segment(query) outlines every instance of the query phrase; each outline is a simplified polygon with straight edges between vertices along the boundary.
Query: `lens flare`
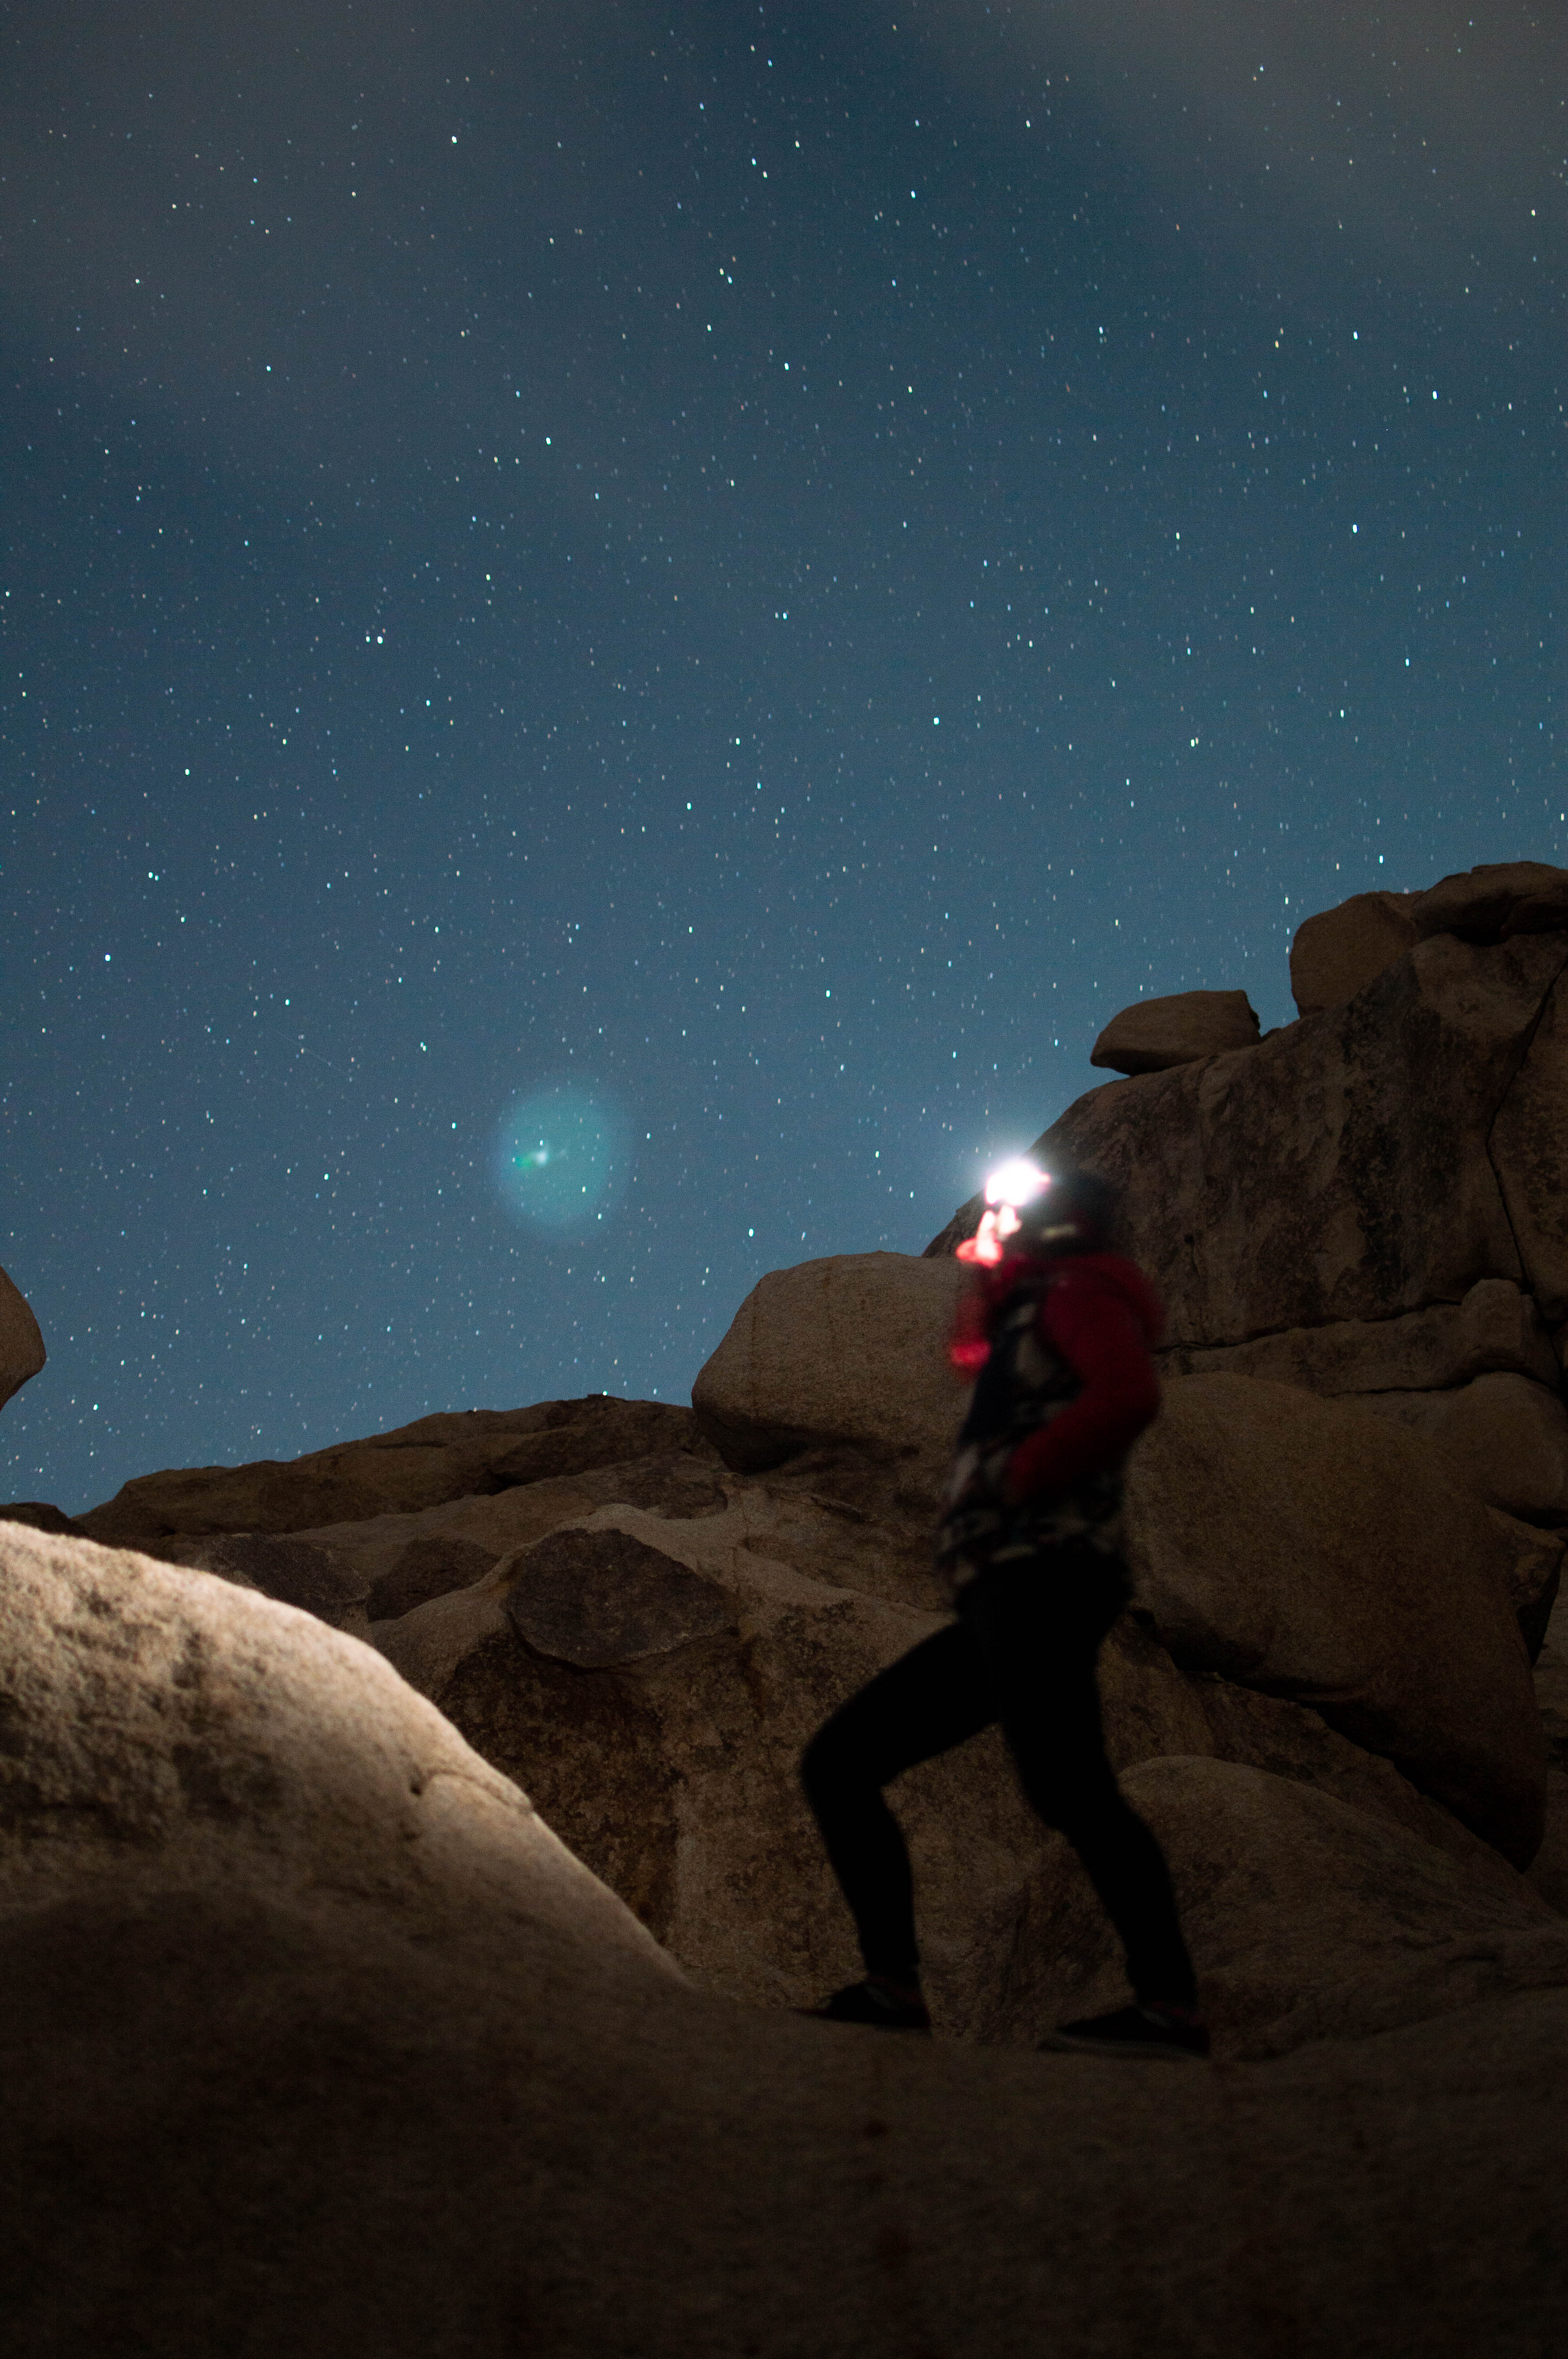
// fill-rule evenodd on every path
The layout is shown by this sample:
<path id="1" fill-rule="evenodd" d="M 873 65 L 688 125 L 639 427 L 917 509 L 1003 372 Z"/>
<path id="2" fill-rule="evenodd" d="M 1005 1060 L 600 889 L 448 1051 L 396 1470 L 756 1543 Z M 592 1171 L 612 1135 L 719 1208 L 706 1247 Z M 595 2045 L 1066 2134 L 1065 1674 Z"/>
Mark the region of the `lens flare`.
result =
<path id="1" fill-rule="evenodd" d="M 493 1169 L 498 1190 L 508 1211 L 535 1225 L 557 1234 L 584 1229 L 597 1222 L 611 1201 L 629 1169 L 628 1125 L 617 1107 L 603 1096 L 571 1083 L 540 1089 L 514 1102 L 502 1119 L 496 1135 Z"/>
<path id="2" fill-rule="evenodd" d="M 1022 1158 L 1010 1160 L 988 1177 L 985 1191 L 988 1203 L 994 1205 L 1018 1206 L 1030 1201 L 1049 1184 L 1049 1176 L 1026 1159 Z"/>

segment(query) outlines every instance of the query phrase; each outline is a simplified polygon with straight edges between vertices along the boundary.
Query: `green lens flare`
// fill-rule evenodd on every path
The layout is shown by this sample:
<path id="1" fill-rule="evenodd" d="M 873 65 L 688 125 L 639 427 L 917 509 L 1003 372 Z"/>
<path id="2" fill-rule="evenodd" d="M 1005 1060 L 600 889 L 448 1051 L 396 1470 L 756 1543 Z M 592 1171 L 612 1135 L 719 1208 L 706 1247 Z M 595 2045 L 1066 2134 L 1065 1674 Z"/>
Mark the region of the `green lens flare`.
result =
<path id="1" fill-rule="evenodd" d="M 628 1125 L 617 1106 L 604 1095 L 571 1083 L 539 1089 L 515 1102 L 502 1119 L 496 1137 L 495 1177 L 503 1203 L 518 1217 L 546 1229 L 562 1231 L 587 1225 L 605 1211 L 625 1174 Z"/>

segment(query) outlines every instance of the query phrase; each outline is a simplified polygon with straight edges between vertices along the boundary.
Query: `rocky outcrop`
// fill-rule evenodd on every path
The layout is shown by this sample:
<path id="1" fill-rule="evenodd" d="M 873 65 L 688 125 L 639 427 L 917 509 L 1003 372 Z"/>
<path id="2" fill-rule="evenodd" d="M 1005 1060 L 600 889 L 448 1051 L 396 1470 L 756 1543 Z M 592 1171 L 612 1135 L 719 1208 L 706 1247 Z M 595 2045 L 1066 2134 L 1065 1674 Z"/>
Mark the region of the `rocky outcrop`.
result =
<path id="1" fill-rule="evenodd" d="M 686 1984 L 628 1912 L 559 1845 L 522 1797 L 362 1645 L 232 1583 L 11 1526 L 1 1537 L 0 1658 L 5 1710 L 0 1825 L 1 2175 L 7 2192 L 7 2323 L 17 2349 L 60 2354 L 141 2345 L 174 2359 L 222 2351 L 490 2359 L 526 2343 L 569 2359 L 899 2357 L 917 2347 L 972 2359 L 1033 2347 L 1044 2317 L 1063 2350 L 1294 2350 L 1384 2359 L 1550 2348 L 1568 2294 L 1558 2222 L 1568 2020 L 1558 1927 L 1312 1788 L 1213 1758 L 1160 1758 L 1130 1785 L 1179 1861 L 1189 1912 L 1215 1950 L 1221 2010 L 1235 1991 L 1262 2060 L 1154 2076 L 1020 2050 L 1049 2003 L 1042 1978 L 1072 1908 L 1046 1858 L 999 1914 L 1011 1962 L 992 2044 L 904 2041 L 737 2006 Z M 1070 1951 L 1092 1984 L 1094 1927 Z M 1379 1886 L 1401 1934 L 1378 1940 Z M 1355 2016 L 1357 2044 L 1318 2036 Z"/>
<path id="2" fill-rule="evenodd" d="M 1568 932 L 1568 870 L 1535 861 L 1485 864 L 1445 877 L 1430 889 L 1409 897 L 1409 908 L 1421 940 L 1444 932 L 1476 944 L 1493 944 L 1528 934 Z"/>
<path id="3" fill-rule="evenodd" d="M 827 1258 L 766 1275 L 746 1298 L 725 1337 L 697 1375 L 691 1398 L 700 1425 L 731 1466 L 751 1471 L 777 1463 L 801 1449 L 827 1440 L 896 1456 L 945 1460 L 957 1426 L 962 1401 L 943 1351 L 962 1273 L 911 1256 L 875 1253 Z"/>
<path id="4" fill-rule="evenodd" d="M 1336 908 L 1307 919 L 1295 933 L 1290 951 L 1290 977 L 1292 995 L 1299 1015 L 1308 1016 L 1352 999 L 1420 939 L 1410 907 L 1414 897 L 1389 892 L 1370 892 L 1354 896 Z"/>
<path id="5" fill-rule="evenodd" d="M 1306 1016 L 1353 998 L 1418 941 L 1444 932 L 1479 945 L 1492 945 L 1528 932 L 1568 932 L 1568 870 L 1529 862 L 1486 865 L 1443 879 L 1438 885 L 1422 893 L 1366 892 L 1305 920 L 1293 938 L 1290 957 L 1291 987 L 1300 1015 Z"/>
<path id="6" fill-rule="evenodd" d="M 1209 1375 L 1170 1385 L 1162 1414 L 1134 1451 L 1130 1475 L 1129 1551 L 1141 1603 L 1176 1661 L 1314 1706 L 1333 1726 L 1393 1763 L 1522 1868 L 1536 1853 L 1543 1827 L 1545 1757 L 1533 1688 L 1506 1583 L 1507 1549 L 1485 1509 L 1442 1480 L 1434 1456 L 1350 1402 L 1330 1402 L 1253 1378 Z"/>
<path id="7" fill-rule="evenodd" d="M 108 1502 L 79 1519 L 90 1537 L 111 1544 L 156 1549 L 170 1537 L 233 1533 L 285 1533 L 412 1512 L 462 1498 L 580 1473 L 655 1450 L 682 1448 L 695 1434 L 691 1412 L 677 1407 L 598 1396 L 511 1411 L 438 1414 L 367 1440 L 312 1452 L 293 1461 L 168 1471 L 134 1479 Z"/>
<path id="8" fill-rule="evenodd" d="M 1244 992 L 1195 991 L 1137 1002 L 1119 1012 L 1101 1032 L 1090 1054 L 1090 1064 L 1130 1075 L 1160 1071 L 1255 1045 L 1260 1038 L 1259 1019 Z"/>
<path id="9" fill-rule="evenodd" d="M 12 1397 L 16 1392 L 44 1366 L 47 1355 L 38 1321 L 26 1299 L 4 1270 L 0 1268 L 0 1407 Z"/>
<path id="10" fill-rule="evenodd" d="M 1489 1136 L 1568 956 L 1568 937 L 1537 936 L 1480 949 L 1443 934 L 1419 945 L 1348 1005 L 1303 1020 L 1240 1054 L 1108 1084 L 1076 1101 L 1031 1150 L 1045 1161 L 1061 1155 L 1110 1180 L 1122 1198 L 1125 1236 L 1166 1298 L 1171 1344 L 1211 1346 L 1332 1321 L 1386 1320 L 1437 1302 L 1459 1302 L 1480 1277 L 1523 1278 L 1512 1226 L 1487 1150 Z M 979 1201 L 964 1208 L 928 1251 L 946 1253 L 979 1223 Z"/>
<path id="11" fill-rule="evenodd" d="M 1157 1833 L 1169 1860 L 1191 1943 L 1205 1962 L 1205 2002 L 1214 2020 L 1227 2025 L 1235 2056 L 1277 2055 L 1324 2038 L 1362 2040 L 1413 2020 L 1446 2017 L 1479 2002 L 1568 1981 L 1568 1925 L 1519 1877 L 1510 1886 L 1481 1878 L 1419 1836 L 1303 1781 L 1220 1758 L 1151 1758 L 1124 1775 L 1124 1791 Z M 1067 1845 L 1055 1838 L 1007 1930 L 1008 1962 L 981 2027 L 987 2038 L 1025 2043 L 1065 2017 L 1120 2003 L 1121 1966 L 1094 1894 Z"/>
<path id="12" fill-rule="evenodd" d="M 1534 1527 L 1568 1532 L 1568 1413 L 1563 1410 L 1562 1361 L 1568 1324 L 1568 872 L 1529 863 L 1475 870 L 1418 895 L 1362 895 L 1299 929 L 1292 971 L 1304 1018 L 1249 1049 L 1108 1085 L 1081 1097 L 1030 1150 L 1041 1160 L 1069 1159 L 1109 1180 L 1121 1194 L 1123 1245 L 1151 1271 L 1169 1307 L 1163 1368 L 1168 1375 L 1231 1372 L 1348 1397 L 1429 1438 L 1451 1478 L 1484 1502 Z M 962 1207 L 926 1253 L 945 1256 L 979 1224 L 979 1200 Z M 1551 1594 L 1538 1585 L 1524 1609 L 1533 1643 Z M 1538 1555 L 1521 1543 L 1516 1588 Z"/>

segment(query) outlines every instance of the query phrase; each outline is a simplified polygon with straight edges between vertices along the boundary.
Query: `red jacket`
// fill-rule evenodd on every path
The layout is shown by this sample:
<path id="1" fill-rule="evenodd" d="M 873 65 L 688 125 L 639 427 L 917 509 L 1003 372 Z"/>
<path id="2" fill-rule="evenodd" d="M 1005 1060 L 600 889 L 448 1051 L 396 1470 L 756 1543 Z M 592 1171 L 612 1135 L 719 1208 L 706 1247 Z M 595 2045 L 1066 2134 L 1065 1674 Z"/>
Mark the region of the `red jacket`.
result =
<path id="1" fill-rule="evenodd" d="M 1070 1367 L 1083 1385 L 1078 1396 L 1015 1451 L 1007 1470 L 1007 1489 L 1019 1503 L 1065 1493 L 1079 1480 L 1116 1464 L 1159 1410 L 1161 1387 L 1150 1353 L 1163 1327 L 1163 1310 L 1154 1288 L 1133 1264 L 1121 1256 L 1105 1253 L 1034 1258 L 1013 1255 L 977 1275 L 974 1286 L 960 1303 L 949 1353 L 955 1366 L 968 1375 L 977 1375 L 989 1355 L 991 1319 L 1025 1273 L 1049 1277 L 1039 1311 L 1042 1338 Z"/>

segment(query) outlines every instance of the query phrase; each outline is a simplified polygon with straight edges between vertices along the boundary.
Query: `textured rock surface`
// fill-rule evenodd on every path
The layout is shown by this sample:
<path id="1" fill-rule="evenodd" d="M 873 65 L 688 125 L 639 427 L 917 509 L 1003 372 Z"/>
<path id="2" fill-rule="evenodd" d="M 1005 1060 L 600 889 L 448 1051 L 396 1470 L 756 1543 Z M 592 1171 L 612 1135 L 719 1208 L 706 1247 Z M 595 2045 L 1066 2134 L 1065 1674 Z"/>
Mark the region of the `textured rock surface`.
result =
<path id="1" fill-rule="evenodd" d="M 1090 1064 L 1129 1075 L 1163 1071 L 1181 1064 L 1256 1045 L 1260 1038 L 1259 1019 L 1243 991 L 1195 991 L 1137 1002 L 1119 1013 L 1101 1032 L 1090 1054 Z"/>
<path id="2" fill-rule="evenodd" d="M 962 1270 L 917 1256 L 874 1253 L 830 1257 L 768 1274 L 754 1288 L 693 1386 L 693 1405 L 703 1429 L 732 1466 L 752 1471 L 776 1464 L 805 1446 L 827 1440 L 893 1451 L 946 1457 L 959 1420 L 963 1398 L 945 1358 L 945 1346 Z"/>
<path id="3" fill-rule="evenodd" d="M 1561 2212 L 1568 1998 L 1542 1990 L 1350 2046 L 1328 2041 L 1277 2061 L 1162 2073 L 912 2040 L 744 2012 L 654 1977 L 633 1982 L 579 1933 L 520 1927 L 503 1955 L 411 1940 L 388 1905 L 315 1910 L 243 1887 L 163 1890 L 144 1876 L 0 1923 L 7 2004 L 0 2027 L 0 2169 L 7 2192 L 7 2322 L 16 2349 L 46 2357 L 146 2349 L 159 2357 L 498 2359 L 530 2349 L 561 2359 L 992 2359 L 1049 2348 L 1072 2359 L 1288 2353 L 1301 2359 L 1457 2359 L 1553 2352 L 1568 2296 Z"/>
<path id="4" fill-rule="evenodd" d="M 259 1533 L 214 1536 L 200 1539 L 179 1538 L 168 1543 L 163 1552 L 168 1560 L 214 1575 L 311 1614 L 334 1627 L 345 1627 L 365 1599 L 367 1585 L 362 1576 L 340 1563 L 328 1549 L 296 1537 Z"/>
<path id="5" fill-rule="evenodd" d="M 28 1303 L 4 1270 L 0 1268 L 0 1406 L 12 1397 L 16 1392 L 45 1365 L 46 1354 L 40 1329 Z"/>
<path id="6" fill-rule="evenodd" d="M 92 1537 L 113 1545 L 154 1548 L 171 1535 L 300 1531 L 399 1514 L 583 1473 L 648 1452 L 688 1448 L 697 1438 L 691 1412 L 673 1406 L 597 1396 L 511 1411 L 475 1411 L 431 1416 L 384 1434 L 284 1462 L 263 1462 L 243 1466 L 170 1470 L 132 1480 L 114 1498 L 79 1519 Z"/>
<path id="7" fill-rule="evenodd" d="M 1161 1354 L 1162 1373 L 1172 1375 L 1226 1372 L 1257 1376 L 1329 1395 L 1452 1388 L 1490 1371 L 1514 1371 L 1555 1386 L 1562 1374 L 1536 1303 L 1511 1280 L 1484 1277 L 1472 1286 L 1460 1303 L 1436 1303 L 1404 1316 L 1290 1329 L 1228 1347 L 1180 1346 Z"/>
<path id="8" fill-rule="evenodd" d="M 1505 1885 L 1481 1878 L 1416 1834 L 1352 1807 L 1315 1786 L 1229 1761 L 1160 1757 L 1128 1772 L 1124 1789 L 1165 1848 L 1220 2052 L 1238 2057 L 1277 2054 L 1316 2038 L 1357 2038 L 1519 1990 L 1568 1984 L 1568 1927 L 1521 1875 Z M 1058 1837 L 1019 1910 L 995 2015 L 981 2026 L 986 2035 L 1026 2044 L 1064 2017 L 1123 2003 L 1126 1992 L 1119 1959 L 1087 1877 Z"/>
<path id="9" fill-rule="evenodd" d="M 0 1531 L 0 1898 L 12 1903 L 69 1895 L 86 1878 L 149 1877 L 168 1885 L 229 1881 L 308 1901 L 319 1887 L 397 1909 L 413 1924 L 466 1911 L 583 1930 L 644 1976 L 671 1971 L 626 1911 L 568 1854 L 523 1798 L 370 1649 L 297 1612 L 224 1580 L 10 1525 Z"/>
<path id="10" fill-rule="evenodd" d="M 1541 1840 L 1545 1763 L 1530 1669 L 1506 1587 L 1506 1548 L 1484 1508 L 1442 1481 L 1426 1449 L 1356 1405 L 1318 1399 L 1296 1389 L 1224 1375 L 1184 1378 L 1167 1386 L 1163 1413 L 1134 1450 L 1129 1481 L 1129 1552 L 1142 1603 L 1177 1661 L 1314 1705 L 1335 1727 L 1395 1765 L 1522 1867 Z"/>
<path id="11" fill-rule="evenodd" d="M 1568 985 L 1561 976 L 1546 1005 L 1517 1078 L 1503 1103 L 1491 1135 L 1490 1147 L 1526 1279 L 1549 1326 L 1556 1327 L 1568 1318 Z"/>
<path id="12" fill-rule="evenodd" d="M 622 1529 L 563 1530 L 532 1546 L 514 1567 L 505 1600 L 510 1620 L 529 1651 L 547 1660 L 587 1671 L 628 1665 L 689 1647 L 705 1639 L 735 1636 L 736 1624 L 725 1589 Z"/>
<path id="13" fill-rule="evenodd" d="M 1410 908 L 1414 897 L 1387 892 L 1371 892 L 1354 896 L 1336 907 L 1308 918 L 1297 930 L 1290 951 L 1290 983 L 1299 1015 L 1307 1016 L 1350 1000 L 1415 944 L 1419 935 Z"/>
<path id="14" fill-rule="evenodd" d="M 1369 1411 L 1396 1420 L 1428 1439 L 1448 1478 L 1489 1505 L 1526 1520 L 1568 1522 L 1568 1415 L 1559 1391 L 1519 1374 L 1491 1373 L 1451 1391 L 1387 1392 L 1366 1395 L 1362 1405 Z"/>
<path id="15" fill-rule="evenodd" d="M 1484 864 L 1444 878 L 1435 886 L 1407 897 L 1417 932 L 1422 939 L 1444 931 L 1474 943 L 1496 943 L 1523 933 L 1568 931 L 1568 870 L 1534 861 Z"/>
<path id="16" fill-rule="evenodd" d="M 1568 953 L 1568 936 L 1531 936 L 1479 948 L 1442 934 L 1422 942 L 1348 1003 L 1288 1027 L 1244 1054 L 1108 1084 L 1076 1102 L 1031 1150 L 1046 1160 L 1059 1153 L 1108 1179 L 1122 1194 L 1125 1238 L 1166 1297 L 1171 1345 L 1235 1343 L 1287 1329 L 1390 1318 L 1438 1302 L 1460 1302 L 1477 1279 L 1524 1276 L 1487 1142 Z M 979 1201 L 963 1208 L 927 1252 L 945 1255 L 979 1223 Z"/>
<path id="17" fill-rule="evenodd" d="M 1170 1848 L 1227 2059 L 1222 2070 L 1150 2074 L 1025 2051 L 1061 1991 L 1119 1994 L 1103 1931 L 1049 1837 L 1022 1860 L 1004 1823 L 1005 1781 L 983 1744 L 899 1789 L 916 1839 L 922 1905 L 968 1897 L 970 1953 L 942 1960 L 943 1985 L 997 2047 L 905 2041 L 743 2009 L 685 1986 L 632 1918 L 557 1842 L 522 1796 L 362 1645 L 233 1583 L 12 1526 L 0 1535 L 0 2061 L 10 2337 L 39 2354 L 145 2347 L 170 2359 L 229 2353 L 494 2359 L 528 2345 L 582 2359 L 849 2359 L 1031 2352 L 1047 2318 L 1054 2347 L 1086 2355 L 1289 2350 L 1305 2359 L 1471 2359 L 1477 2350 L 1550 2351 L 1568 2292 L 1560 2213 L 1568 1927 L 1498 1862 L 1421 1838 L 1422 1803 L 1303 1709 L 1184 1679 L 1148 1635 L 1124 1625 L 1107 1665 L 1112 1731 L 1134 1797 Z M 602 1821 L 643 1806 L 635 1713 L 687 1715 L 673 1811 L 706 1776 L 751 1886 L 701 1896 L 740 1944 L 804 1882 L 770 1812 L 799 1720 L 928 1618 L 783 1567 L 752 1542 L 815 1527 L 841 1570 L 869 1561 L 870 1508 L 773 1478 L 739 1484 L 721 1516 L 625 1511 L 647 1549 L 682 1549 L 739 1606 L 734 1637 L 596 1672 L 538 1662 L 607 1716 Z M 483 1603 L 484 1582 L 386 1625 L 395 1634 Z M 878 1497 L 875 1474 L 822 1457 L 814 1481 Z M 557 1756 L 579 1725 L 557 1709 L 541 1739 Z M 722 1757 L 748 1709 L 764 1741 Z M 493 1582 L 494 1631 L 527 1664 Z"/>

